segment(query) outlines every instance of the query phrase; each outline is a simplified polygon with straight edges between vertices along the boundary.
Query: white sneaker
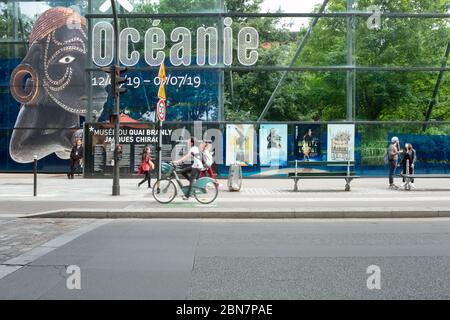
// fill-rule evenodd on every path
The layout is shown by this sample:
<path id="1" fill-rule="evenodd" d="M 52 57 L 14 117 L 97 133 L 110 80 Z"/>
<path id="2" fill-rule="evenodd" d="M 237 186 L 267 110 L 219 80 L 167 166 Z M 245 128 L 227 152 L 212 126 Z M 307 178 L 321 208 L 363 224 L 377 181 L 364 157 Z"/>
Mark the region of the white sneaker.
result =
<path id="1" fill-rule="evenodd" d="M 415 188 L 415 187 L 414 183 L 410 183 L 411 188 Z"/>
<path id="2" fill-rule="evenodd" d="M 401 188 L 405 186 L 406 184 L 407 183 L 402 183 L 400 186 Z"/>

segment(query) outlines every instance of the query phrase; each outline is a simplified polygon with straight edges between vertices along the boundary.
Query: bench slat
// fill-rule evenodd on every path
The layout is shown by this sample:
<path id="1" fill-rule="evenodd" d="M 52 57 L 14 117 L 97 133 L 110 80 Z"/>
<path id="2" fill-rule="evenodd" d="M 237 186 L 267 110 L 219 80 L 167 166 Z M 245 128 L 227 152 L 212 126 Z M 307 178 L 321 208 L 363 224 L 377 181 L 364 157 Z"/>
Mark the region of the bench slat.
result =
<path id="1" fill-rule="evenodd" d="M 297 174 L 294 172 L 289 172 L 289 177 L 314 177 L 334 176 L 347 176 L 347 172 L 342 171 L 338 171 L 336 172 L 297 172 Z M 355 174 L 356 173 L 351 171 L 349 174 L 349 176 L 354 176 Z"/>
<path id="2" fill-rule="evenodd" d="M 343 161 L 296 161 L 298 162 L 293 161 L 289 161 L 288 164 L 291 165 L 295 166 L 296 162 L 298 167 L 301 166 L 345 166 L 349 165 L 351 166 L 355 166 L 355 161 L 349 161 L 351 162 Z"/>
<path id="3" fill-rule="evenodd" d="M 299 179 L 315 179 L 319 178 L 328 179 L 343 179 L 347 178 L 356 179 L 361 177 L 359 176 L 354 176 L 352 175 L 348 176 L 344 176 L 344 175 L 342 176 L 306 176 L 296 176 L 298 177 L 293 176 L 290 178 L 294 179 L 298 178 Z"/>

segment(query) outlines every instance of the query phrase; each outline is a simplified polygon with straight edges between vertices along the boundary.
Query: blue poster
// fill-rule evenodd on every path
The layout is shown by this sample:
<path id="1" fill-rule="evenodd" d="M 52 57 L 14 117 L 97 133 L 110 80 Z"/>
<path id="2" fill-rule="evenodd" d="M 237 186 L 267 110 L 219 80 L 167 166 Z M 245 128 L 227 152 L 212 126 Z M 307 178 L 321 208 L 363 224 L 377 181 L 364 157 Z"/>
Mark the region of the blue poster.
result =
<path id="1" fill-rule="evenodd" d="M 320 125 L 316 124 L 309 125 L 303 124 L 295 126 L 295 153 L 297 160 L 306 161 L 321 161 L 322 159 L 320 143 Z"/>

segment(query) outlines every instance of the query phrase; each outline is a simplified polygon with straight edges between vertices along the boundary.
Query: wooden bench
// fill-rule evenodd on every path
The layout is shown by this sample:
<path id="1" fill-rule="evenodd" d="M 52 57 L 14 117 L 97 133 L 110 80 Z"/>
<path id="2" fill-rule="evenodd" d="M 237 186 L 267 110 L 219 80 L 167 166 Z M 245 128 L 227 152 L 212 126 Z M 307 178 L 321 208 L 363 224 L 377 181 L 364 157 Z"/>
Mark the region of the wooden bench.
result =
<path id="1" fill-rule="evenodd" d="M 346 183 L 345 186 L 345 191 L 351 191 L 350 182 L 355 179 L 360 177 L 355 175 L 355 161 L 300 161 L 296 160 L 288 164 L 295 164 L 295 171 L 287 173 L 290 178 L 294 179 L 294 191 L 298 192 L 298 181 L 301 179 L 344 179 Z M 317 171 L 309 172 L 299 171 L 299 168 L 304 168 L 307 167 L 342 167 L 346 170 L 334 171 Z"/>
<path id="2" fill-rule="evenodd" d="M 450 178 L 450 174 L 406 174 L 400 173 L 399 176 L 405 179 L 405 187 L 404 185 L 405 190 L 411 190 L 411 180 L 415 179 L 430 178 L 438 179 L 443 178 Z"/>

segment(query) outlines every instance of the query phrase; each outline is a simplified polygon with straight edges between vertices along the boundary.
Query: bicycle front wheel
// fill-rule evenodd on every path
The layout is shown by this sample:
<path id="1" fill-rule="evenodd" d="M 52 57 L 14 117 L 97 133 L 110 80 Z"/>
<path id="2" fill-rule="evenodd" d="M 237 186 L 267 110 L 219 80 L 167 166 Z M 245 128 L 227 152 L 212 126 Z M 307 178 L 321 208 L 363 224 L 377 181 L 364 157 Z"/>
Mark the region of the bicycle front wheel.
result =
<path id="1" fill-rule="evenodd" d="M 155 182 L 155 183 L 152 190 L 152 194 L 156 201 L 160 203 L 165 204 L 169 203 L 174 200 L 177 194 L 177 189 L 175 184 L 172 180 L 168 179 L 160 179 Z"/>
<path id="2" fill-rule="evenodd" d="M 194 196 L 198 202 L 202 203 L 203 204 L 207 204 L 211 203 L 217 198 L 218 194 L 218 188 L 216 184 L 212 181 L 211 181 L 206 184 L 204 188 L 200 189 L 198 188 L 194 188 Z"/>

